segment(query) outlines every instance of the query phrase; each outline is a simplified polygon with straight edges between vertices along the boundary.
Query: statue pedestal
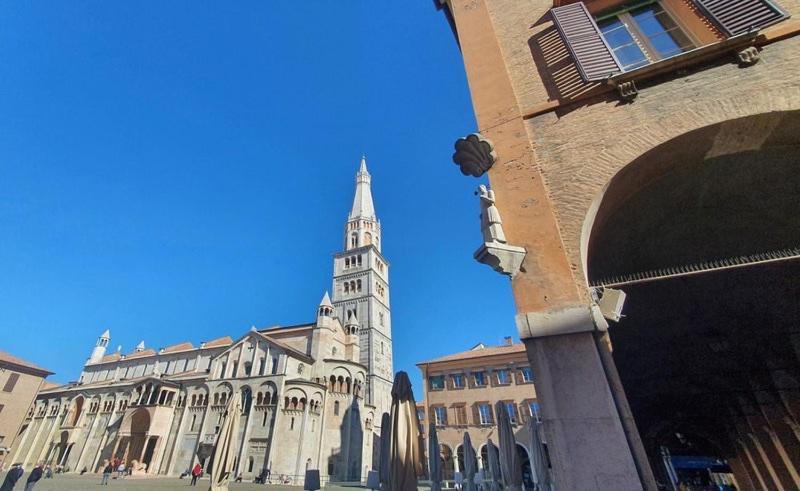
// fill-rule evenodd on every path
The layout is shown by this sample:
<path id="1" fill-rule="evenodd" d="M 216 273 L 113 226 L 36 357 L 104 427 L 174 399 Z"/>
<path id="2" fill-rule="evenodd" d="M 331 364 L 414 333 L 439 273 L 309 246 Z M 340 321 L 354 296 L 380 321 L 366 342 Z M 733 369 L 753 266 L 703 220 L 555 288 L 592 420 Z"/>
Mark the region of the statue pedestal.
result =
<path id="1" fill-rule="evenodd" d="M 485 242 L 474 254 L 474 258 L 479 262 L 488 265 L 498 272 L 513 277 L 520 271 L 521 266 L 526 254 L 526 250 L 522 247 L 514 246 L 494 241 L 492 242 Z"/>

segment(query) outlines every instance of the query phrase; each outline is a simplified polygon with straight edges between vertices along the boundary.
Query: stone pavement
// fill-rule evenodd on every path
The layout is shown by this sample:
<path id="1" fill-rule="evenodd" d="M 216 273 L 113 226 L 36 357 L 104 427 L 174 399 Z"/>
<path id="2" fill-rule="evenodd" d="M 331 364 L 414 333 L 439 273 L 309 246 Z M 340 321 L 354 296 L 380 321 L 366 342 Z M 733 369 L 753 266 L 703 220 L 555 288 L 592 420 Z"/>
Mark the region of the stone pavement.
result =
<path id="1" fill-rule="evenodd" d="M 190 490 L 207 491 L 209 484 L 209 479 L 201 479 L 196 487 L 189 487 L 190 479 L 180 479 L 176 477 L 140 478 L 111 479 L 108 486 L 100 486 L 101 475 L 87 475 L 83 476 L 71 475 L 57 475 L 52 479 L 41 479 L 35 488 L 35 491 L 83 491 L 87 490 L 130 491 L 142 490 L 155 491 Z M 261 485 L 249 483 L 233 483 L 229 486 L 231 491 L 247 491 L 251 490 L 268 491 L 291 491 L 302 490 L 301 486 L 275 485 Z M 17 484 L 14 491 L 22 491 L 28 475 L 27 471 Z M 346 488 L 334 486 L 324 488 L 331 491 L 353 491 L 358 488 Z M 0 484 L 5 477 L 4 472 L 0 476 Z"/>

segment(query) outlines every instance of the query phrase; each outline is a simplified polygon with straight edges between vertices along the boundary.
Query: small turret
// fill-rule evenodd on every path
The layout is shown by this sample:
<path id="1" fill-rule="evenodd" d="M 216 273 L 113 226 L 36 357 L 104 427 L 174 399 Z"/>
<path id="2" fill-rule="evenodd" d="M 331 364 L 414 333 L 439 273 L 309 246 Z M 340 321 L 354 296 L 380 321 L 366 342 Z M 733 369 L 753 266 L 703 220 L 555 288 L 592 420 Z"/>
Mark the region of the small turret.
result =
<path id="1" fill-rule="evenodd" d="M 135 348 L 134 352 L 141 352 L 145 350 L 145 345 L 143 339 Z"/>
<path id="2" fill-rule="evenodd" d="M 101 361 L 105 354 L 108 344 L 110 340 L 110 332 L 107 328 L 97 340 L 96 345 L 93 350 L 88 360 L 87 359 L 87 364 L 92 363 L 97 363 Z"/>
<path id="3" fill-rule="evenodd" d="M 360 362 L 360 344 L 359 335 L 360 325 L 355 312 L 353 312 L 346 321 L 344 326 L 345 336 L 345 357 L 349 360 L 356 362 Z"/>
<path id="4" fill-rule="evenodd" d="M 317 327 L 320 328 L 324 327 L 331 328 L 334 314 L 334 308 L 327 291 L 326 291 L 322 299 L 318 308 L 317 319 Z"/>

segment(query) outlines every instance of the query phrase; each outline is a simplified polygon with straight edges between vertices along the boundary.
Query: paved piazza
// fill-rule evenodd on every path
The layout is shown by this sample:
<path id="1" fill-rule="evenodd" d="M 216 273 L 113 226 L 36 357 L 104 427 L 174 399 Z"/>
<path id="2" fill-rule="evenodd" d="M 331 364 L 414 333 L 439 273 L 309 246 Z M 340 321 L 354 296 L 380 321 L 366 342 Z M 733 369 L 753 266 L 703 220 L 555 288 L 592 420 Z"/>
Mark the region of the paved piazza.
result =
<path id="1" fill-rule="evenodd" d="M 117 479 L 110 480 L 107 487 L 100 487 L 101 477 L 96 475 L 86 476 L 68 476 L 57 476 L 52 479 L 41 479 L 35 489 L 37 491 L 76 491 L 100 489 L 117 490 L 133 490 L 165 491 L 189 488 L 201 491 L 206 491 L 209 486 L 209 479 L 202 479 L 194 489 L 189 486 L 190 479 L 168 478 L 126 478 L 121 480 Z M 249 490 L 272 491 L 288 491 L 303 490 L 302 486 L 274 485 L 261 485 L 249 483 L 232 483 L 229 487 L 231 491 L 245 491 Z M 27 471 L 14 489 L 20 491 L 24 490 L 24 482 L 28 477 Z M 335 486 L 330 486 L 323 489 L 339 491 L 353 490 L 358 488 L 347 488 Z M 1 473 L 2 479 L 5 479 L 5 473 Z"/>

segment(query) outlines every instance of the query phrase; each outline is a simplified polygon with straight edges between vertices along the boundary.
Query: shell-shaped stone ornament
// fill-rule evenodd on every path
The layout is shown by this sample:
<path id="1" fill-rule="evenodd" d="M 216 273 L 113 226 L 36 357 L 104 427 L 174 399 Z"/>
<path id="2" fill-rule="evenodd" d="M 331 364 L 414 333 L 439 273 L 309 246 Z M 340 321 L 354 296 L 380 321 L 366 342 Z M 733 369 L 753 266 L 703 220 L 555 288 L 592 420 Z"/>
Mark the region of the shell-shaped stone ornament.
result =
<path id="1" fill-rule="evenodd" d="M 481 176 L 492 167 L 496 160 L 497 156 L 495 151 L 491 142 L 478 133 L 473 133 L 463 138 L 459 138 L 455 144 L 455 152 L 452 158 L 454 163 L 460 167 L 462 174 L 477 177 Z"/>

